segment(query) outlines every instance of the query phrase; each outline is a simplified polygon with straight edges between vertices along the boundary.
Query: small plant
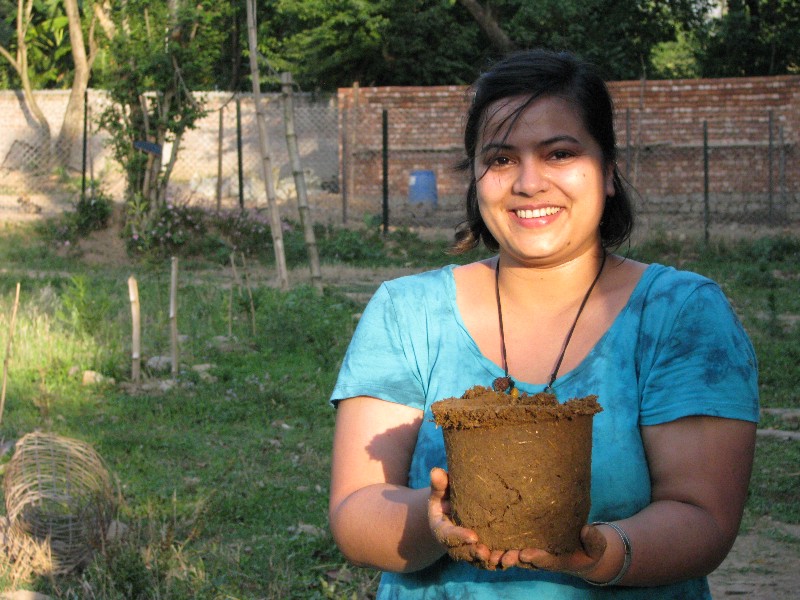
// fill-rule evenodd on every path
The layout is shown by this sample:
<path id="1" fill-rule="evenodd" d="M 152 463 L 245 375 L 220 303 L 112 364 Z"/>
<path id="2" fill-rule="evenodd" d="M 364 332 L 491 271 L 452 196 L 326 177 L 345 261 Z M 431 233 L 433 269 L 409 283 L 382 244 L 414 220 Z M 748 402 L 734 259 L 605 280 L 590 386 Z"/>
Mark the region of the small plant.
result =
<path id="1" fill-rule="evenodd" d="M 200 251 L 206 231 L 206 224 L 203 211 L 198 208 L 167 203 L 153 210 L 148 211 L 148 203 L 141 198 L 129 204 L 128 219 L 125 233 L 129 252 L 136 254 L 148 254 L 161 257 L 173 255 L 189 255 Z"/>
<path id="2" fill-rule="evenodd" d="M 75 204 L 75 210 L 70 216 L 71 223 L 78 236 L 84 237 L 94 231 L 103 229 L 107 226 L 113 211 L 113 203 L 110 197 L 99 189 L 99 187 L 94 181 L 90 186 L 89 193 L 79 199 Z"/>

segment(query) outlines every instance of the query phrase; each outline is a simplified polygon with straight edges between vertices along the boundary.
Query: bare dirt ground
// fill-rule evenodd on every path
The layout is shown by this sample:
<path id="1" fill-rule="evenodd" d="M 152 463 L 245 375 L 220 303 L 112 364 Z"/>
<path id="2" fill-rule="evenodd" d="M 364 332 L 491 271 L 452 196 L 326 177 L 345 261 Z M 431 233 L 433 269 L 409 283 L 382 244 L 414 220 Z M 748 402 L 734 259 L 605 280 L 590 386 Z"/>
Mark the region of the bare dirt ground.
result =
<path id="1" fill-rule="evenodd" d="M 762 518 L 746 531 L 740 534 L 727 558 L 709 578 L 712 594 L 715 599 L 740 598 L 751 600 L 797 600 L 800 596 L 800 526 L 776 522 L 769 518 Z M 23 222 L 54 216 L 69 207 L 69 202 L 49 200 L 45 195 L 19 200 L 19 196 L 0 196 L 0 229 L 7 224 Z M 112 227 L 104 231 L 96 232 L 88 239 L 81 242 L 79 251 L 80 259 L 89 266 L 130 264 L 118 230 Z M 410 272 L 410 269 L 358 269 L 347 267 L 323 268 L 323 279 L 327 282 L 358 288 L 363 286 L 365 299 L 369 297 L 374 284 Z M 306 272 L 289 275 L 300 280 L 307 277 Z"/>

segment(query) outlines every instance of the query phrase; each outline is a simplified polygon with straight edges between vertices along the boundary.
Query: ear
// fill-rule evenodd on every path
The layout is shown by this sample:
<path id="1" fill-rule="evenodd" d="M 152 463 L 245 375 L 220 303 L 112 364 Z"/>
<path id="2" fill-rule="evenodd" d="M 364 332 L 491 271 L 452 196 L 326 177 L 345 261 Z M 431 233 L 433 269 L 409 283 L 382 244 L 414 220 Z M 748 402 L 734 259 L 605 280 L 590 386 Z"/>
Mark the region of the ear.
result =
<path id="1" fill-rule="evenodd" d="M 611 163 L 606 167 L 605 180 L 605 192 L 607 197 L 611 197 L 615 196 L 616 192 L 614 184 L 614 175 L 616 168 L 616 163 Z"/>

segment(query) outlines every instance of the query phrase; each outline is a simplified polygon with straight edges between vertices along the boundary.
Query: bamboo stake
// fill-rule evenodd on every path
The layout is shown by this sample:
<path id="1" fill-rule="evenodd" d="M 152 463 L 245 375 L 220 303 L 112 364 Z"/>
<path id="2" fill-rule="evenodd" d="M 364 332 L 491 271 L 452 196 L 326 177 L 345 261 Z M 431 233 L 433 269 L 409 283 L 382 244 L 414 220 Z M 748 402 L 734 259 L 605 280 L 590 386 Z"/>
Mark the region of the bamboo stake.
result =
<path id="1" fill-rule="evenodd" d="M 251 319 L 251 326 L 254 337 L 256 333 L 256 324 L 254 302 L 253 296 L 248 277 L 246 268 L 245 259 L 244 253 L 241 253 L 242 261 L 243 275 L 245 283 L 246 288 L 248 293 L 250 305 Z"/>
<path id="2" fill-rule="evenodd" d="M 283 72 L 281 78 L 286 142 L 296 189 L 299 215 L 304 232 L 304 237 L 311 274 L 312 283 L 318 292 L 322 292 L 323 288 L 318 249 L 309 208 L 306 183 L 301 161 L 294 121 L 293 91 L 292 74 L 288 72 Z"/>
<path id="3" fill-rule="evenodd" d="M 266 121 L 261 100 L 258 60 L 257 33 L 255 0 L 246 0 L 248 38 L 251 76 L 258 129 L 262 172 L 265 184 L 270 217 L 271 229 L 279 285 L 282 290 L 287 290 L 289 287 L 281 220 L 276 198 L 272 173 L 271 158 Z"/>
<path id="4" fill-rule="evenodd" d="M 172 374 L 174 378 L 178 373 L 179 354 L 178 341 L 177 310 L 177 288 L 178 266 L 178 261 L 177 257 L 172 257 L 171 262 L 170 309 L 169 310 L 172 366 Z"/>
<path id="5" fill-rule="evenodd" d="M 230 258 L 232 269 L 234 281 L 235 285 L 241 288 L 241 280 L 240 280 L 235 261 L 235 257 L 234 253 L 231 253 Z M 240 294 L 241 290 L 240 288 Z"/>
<path id="6" fill-rule="evenodd" d="M 236 266 L 234 253 L 231 253 L 229 257 L 232 269 L 233 280 L 231 283 L 229 294 L 228 321 L 228 337 L 231 338 L 232 336 L 233 302 L 234 296 L 234 287 L 237 287 L 241 296 L 241 285 Z"/>
<path id="7" fill-rule="evenodd" d="M 16 286 L 16 290 L 15 299 L 12 310 L 12 315 L 9 324 L 9 328 L 6 351 L 3 363 L 2 389 L 0 393 L 0 423 L 2 423 L 5 402 L 8 368 L 10 357 L 13 336 L 16 316 L 19 302 L 20 290 L 20 283 L 18 282 Z"/>
<path id="8" fill-rule="evenodd" d="M 128 280 L 129 297 L 131 305 L 132 321 L 132 351 L 131 355 L 132 361 L 132 366 L 131 375 L 132 381 L 138 383 L 141 377 L 141 323 L 140 304 L 138 286 L 137 280 L 131 275 Z"/>

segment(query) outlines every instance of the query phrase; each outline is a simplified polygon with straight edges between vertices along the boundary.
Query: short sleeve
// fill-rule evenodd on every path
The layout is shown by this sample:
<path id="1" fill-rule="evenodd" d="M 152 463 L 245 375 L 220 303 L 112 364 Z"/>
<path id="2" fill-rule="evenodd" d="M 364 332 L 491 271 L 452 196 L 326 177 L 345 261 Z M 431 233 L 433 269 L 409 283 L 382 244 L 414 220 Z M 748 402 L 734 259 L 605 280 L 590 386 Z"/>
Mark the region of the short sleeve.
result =
<path id="1" fill-rule="evenodd" d="M 366 307 L 349 345 L 330 400 L 334 404 L 340 400 L 357 396 L 370 396 L 424 410 L 424 396 L 418 370 L 413 364 L 412 355 L 408 350 L 407 333 L 404 327 L 402 333 L 398 321 L 398 315 L 388 287 L 384 282 L 376 292 Z"/>
<path id="2" fill-rule="evenodd" d="M 759 414 L 758 400 L 757 361 L 751 342 L 721 289 L 713 282 L 706 280 L 691 289 L 683 298 L 678 294 L 672 297 L 673 306 L 663 313 L 672 320 L 662 325 L 665 336 L 660 342 L 644 381 L 640 416 L 642 425 L 655 425 L 687 416 L 716 416 L 757 422 Z"/>

